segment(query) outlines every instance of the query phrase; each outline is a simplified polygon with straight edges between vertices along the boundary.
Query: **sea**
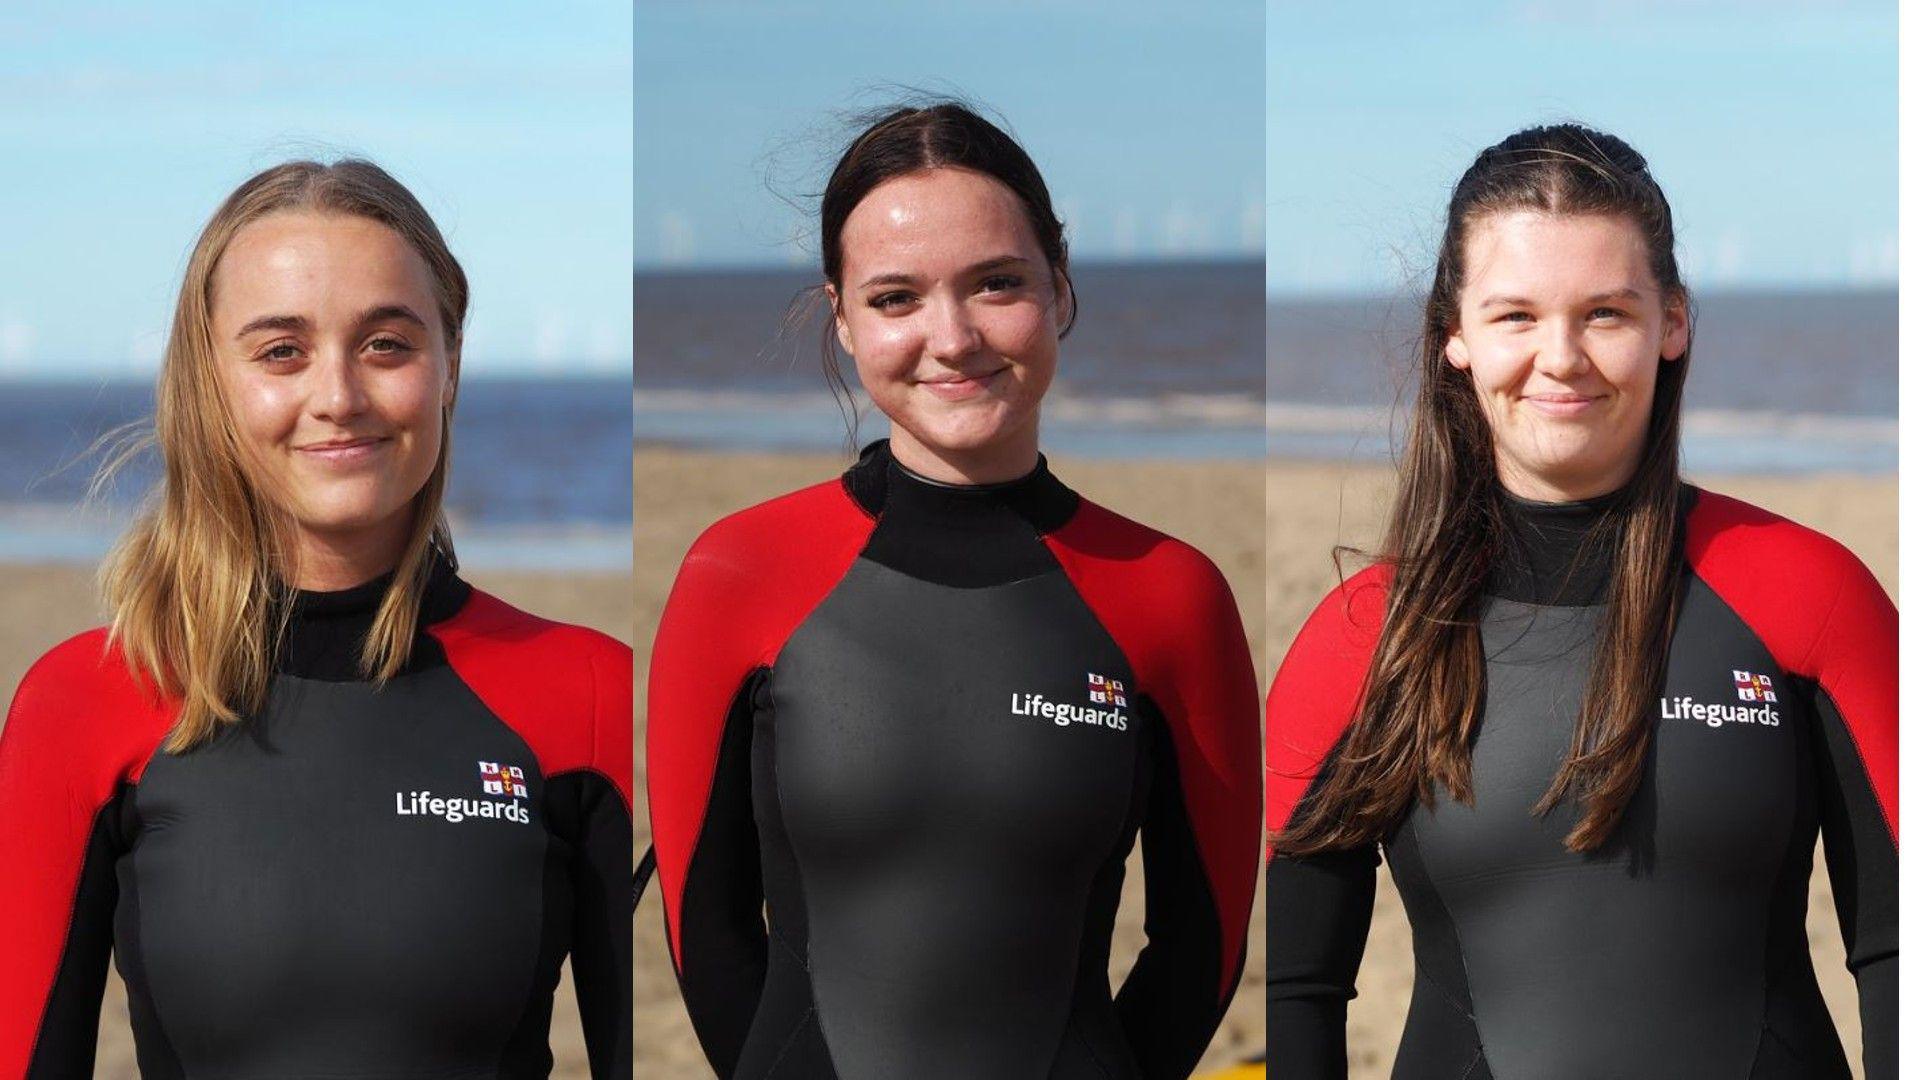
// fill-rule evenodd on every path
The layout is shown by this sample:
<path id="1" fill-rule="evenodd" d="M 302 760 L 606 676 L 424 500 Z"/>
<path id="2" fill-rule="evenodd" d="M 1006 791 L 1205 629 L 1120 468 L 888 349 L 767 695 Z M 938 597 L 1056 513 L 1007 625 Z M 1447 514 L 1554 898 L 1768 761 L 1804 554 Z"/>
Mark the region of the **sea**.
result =
<path id="1" fill-rule="evenodd" d="M 1412 296 L 1268 297 L 1259 260 L 1097 264 L 1075 270 L 1081 317 L 1065 344 L 1042 426 L 1045 448 L 1086 456 L 1243 459 L 1265 456 L 1388 462 L 1403 423 L 1418 322 L 1418 298 Z M 1887 289 L 1711 292 L 1700 295 L 1683 433 L 1683 466 L 1692 472 L 1892 472 L 1896 466 L 1897 293 Z M 829 391 L 821 359 L 822 309 L 804 267 L 737 270 L 641 271 L 635 277 L 634 433 L 637 440 L 690 447 L 750 449 L 835 449 L 884 435 L 885 423 L 855 390 L 851 408 Z"/>
<path id="2" fill-rule="evenodd" d="M 631 395 L 627 377 L 618 375 L 553 379 L 470 376 L 462 381 L 454 426 L 454 459 L 445 504 L 462 565 L 487 569 L 627 571 L 631 564 Z M 0 381 L 0 561 L 94 562 L 103 554 L 158 478 L 158 458 L 150 452 L 131 463 L 109 487 L 89 498 L 90 485 L 102 459 L 101 437 L 152 415 L 152 380 L 70 380 Z"/>

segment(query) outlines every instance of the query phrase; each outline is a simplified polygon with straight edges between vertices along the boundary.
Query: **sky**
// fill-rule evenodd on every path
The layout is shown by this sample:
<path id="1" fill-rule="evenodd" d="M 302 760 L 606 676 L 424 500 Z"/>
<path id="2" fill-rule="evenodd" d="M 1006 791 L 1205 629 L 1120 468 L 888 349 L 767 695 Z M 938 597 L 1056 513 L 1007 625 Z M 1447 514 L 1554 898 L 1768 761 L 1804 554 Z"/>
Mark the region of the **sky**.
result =
<path id="1" fill-rule="evenodd" d="M 851 134 L 845 113 L 890 101 L 905 87 L 964 96 L 998 111 L 1036 161 L 1066 222 L 1074 258 L 1260 256 L 1264 245 L 1261 163 L 1264 10 L 1258 0 L 1195 0 L 1177 5 L 1148 0 L 936 0 L 912 5 L 872 0 L 711 0 L 701 3 L 642 0 L 635 8 L 635 262 L 640 268 L 806 264 L 815 259 L 804 207 Z"/>
<path id="2" fill-rule="evenodd" d="M 1897 279 L 1896 5 L 1891 1 L 1661 0 L 1356 2 L 1343 4 L 1274 0 L 1266 26 L 1268 292 L 1275 295 L 1368 293 L 1403 287 L 1429 273 L 1448 192 L 1478 151 L 1520 128 L 1544 121 L 1577 119 L 1624 137 L 1647 157 L 1675 212 L 1684 272 L 1694 288 L 1885 286 Z"/>
<path id="3" fill-rule="evenodd" d="M 464 364 L 469 375 L 545 372 L 625 373 L 631 364 L 632 10 L 625 1 L 556 0 L 538 5 L 347 1 L 324 4 L 157 3 L 81 5 L 9 0 L 0 15 L 0 200 L 5 257 L 0 259 L 0 377 L 144 375 L 156 370 L 181 270 L 198 230 L 226 194 L 252 173 L 292 156 L 369 155 L 407 184 L 435 217 L 473 283 L 473 304 Z"/>

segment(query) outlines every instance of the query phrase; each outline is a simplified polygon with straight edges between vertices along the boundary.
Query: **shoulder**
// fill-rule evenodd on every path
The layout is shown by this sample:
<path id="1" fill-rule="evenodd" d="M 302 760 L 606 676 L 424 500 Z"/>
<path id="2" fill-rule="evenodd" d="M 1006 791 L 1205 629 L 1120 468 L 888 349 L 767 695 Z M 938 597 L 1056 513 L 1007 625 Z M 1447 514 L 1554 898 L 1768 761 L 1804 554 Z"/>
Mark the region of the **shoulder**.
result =
<path id="1" fill-rule="evenodd" d="M 630 732 L 632 705 L 632 649 L 601 631 L 534 616 L 476 588 L 454 616 L 426 628 L 444 649 L 449 667 L 492 713 L 530 744 L 547 775 L 584 768 L 606 773 L 626 792 L 630 792 Z"/>
<path id="2" fill-rule="evenodd" d="M 815 484 L 725 516 L 702 532 L 690 548 L 681 568 L 680 579 L 706 584 L 720 584 L 745 574 L 753 577 L 823 555 L 863 542 L 875 523 L 850 496 L 840 479 Z"/>
<path id="3" fill-rule="evenodd" d="M 1385 563 L 1375 563 L 1338 583 L 1316 606 L 1290 645 L 1267 697 L 1268 827 L 1281 831 L 1327 758 L 1354 720 L 1385 614 L 1391 574 Z"/>
<path id="4" fill-rule="evenodd" d="M 1836 629 L 1856 635 L 1864 630 L 1892 635 L 1895 617 L 1891 601 L 1873 574 L 1855 554 L 1833 538 L 1767 510 L 1721 494 L 1700 490 L 1685 522 L 1685 557 L 1693 572 L 1759 634 L 1782 664 L 1805 673 Z"/>
<path id="5" fill-rule="evenodd" d="M 1067 523 L 1047 536 L 1047 541 L 1071 573 L 1078 569 L 1103 584 L 1157 605 L 1211 605 L 1233 602 L 1225 578 L 1214 562 L 1192 545 L 1083 498 Z"/>
<path id="6" fill-rule="evenodd" d="M 138 768 L 166 734 L 177 711 L 177 703 L 161 694 L 152 684 L 136 675 L 104 626 L 75 635 L 44 653 L 29 669 L 14 693 L 0 737 L 12 750 L 35 754 L 58 753 L 70 769 L 90 765 L 116 775 Z"/>
<path id="7" fill-rule="evenodd" d="M 1385 616 L 1392 574 L 1386 564 L 1375 562 L 1344 579 L 1326 593 L 1306 619 L 1289 650 L 1288 659 L 1292 661 L 1296 653 L 1317 659 L 1334 657 L 1370 659 Z"/>

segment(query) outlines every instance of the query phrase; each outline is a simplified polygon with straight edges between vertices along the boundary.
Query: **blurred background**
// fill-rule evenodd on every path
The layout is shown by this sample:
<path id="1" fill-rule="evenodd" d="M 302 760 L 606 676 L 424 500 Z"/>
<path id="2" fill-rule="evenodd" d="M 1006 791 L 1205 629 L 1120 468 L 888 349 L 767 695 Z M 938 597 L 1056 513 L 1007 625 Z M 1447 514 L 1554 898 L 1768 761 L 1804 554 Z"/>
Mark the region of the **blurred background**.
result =
<path id="1" fill-rule="evenodd" d="M 1333 544 L 1376 545 L 1391 489 L 1390 452 L 1399 399 L 1408 395 L 1419 319 L 1451 187 L 1480 150 L 1526 125 L 1575 119 L 1623 137 L 1647 157 L 1675 212 L 1682 273 L 1696 294 L 1698 314 L 1683 424 L 1683 470 L 1692 481 L 1762 505 L 1836 537 L 1862 557 L 1892 593 L 1896 584 L 1896 6 L 1893 2 L 1733 0 L 1463 3 L 1322 5 L 1273 0 L 1267 22 L 1267 364 L 1269 452 L 1268 678 L 1313 605 L 1336 580 Z M 1386 876 L 1349 1024 L 1355 1078 L 1388 1075 L 1413 979 L 1407 925 Z M 1824 870 L 1816 871 L 1808 925 L 1824 990 L 1858 1070 L 1857 997 L 1844 966 Z"/>
<path id="2" fill-rule="evenodd" d="M 1177 7 L 1138 0 L 1011 0 L 908 6 L 858 0 L 639 4 L 635 10 L 634 371 L 636 643 L 644 653 L 678 564 L 699 531 L 723 515 L 837 474 L 849 464 L 847 426 L 820 370 L 818 313 L 804 310 L 805 291 L 820 283 L 814 196 L 856 127 L 848 114 L 921 93 L 960 95 L 989 110 L 1034 157 L 1066 222 L 1080 313 L 1046 403 L 1041 440 L 1055 473 L 1092 500 L 1200 546 L 1228 575 L 1257 648 L 1261 632 L 1263 393 L 1262 5 L 1256 0 L 1206 0 Z M 650 891 L 636 919 L 636 1043 L 639 1075 L 707 1076 L 671 975 L 657 891 Z M 1246 976 L 1206 1064 L 1228 1064 L 1263 1044 L 1263 942 L 1257 919 Z M 1111 956 L 1117 986 L 1142 943 L 1139 866 L 1132 868 Z M 884 438 L 885 417 L 862 415 L 857 440 Z"/>
<path id="3" fill-rule="evenodd" d="M 631 9 L 624 3 L 565 0 L 537 10 L 465 5 L 347 3 L 266 7 L 218 1 L 190 5 L 9 3 L 0 17 L 0 145 L 0 204 L 9 208 L 0 278 L 0 692 L 7 700 L 31 660 L 67 636 L 104 620 L 91 586 L 91 571 L 156 473 L 150 466 L 130 470 L 101 501 L 82 503 L 98 457 L 87 450 L 109 428 L 146 416 L 181 272 L 200 227 L 238 182 L 289 157 L 370 156 L 408 185 L 434 216 L 473 284 L 447 506 L 465 571 L 477 584 L 543 616 L 590 625 L 631 641 L 630 304 L 632 190 Z M 116 982 L 101 1024 L 99 1077 L 136 1076 L 123 1001 Z M 558 1076 L 586 1076 L 574 1006 L 565 980 L 553 1037 Z"/>

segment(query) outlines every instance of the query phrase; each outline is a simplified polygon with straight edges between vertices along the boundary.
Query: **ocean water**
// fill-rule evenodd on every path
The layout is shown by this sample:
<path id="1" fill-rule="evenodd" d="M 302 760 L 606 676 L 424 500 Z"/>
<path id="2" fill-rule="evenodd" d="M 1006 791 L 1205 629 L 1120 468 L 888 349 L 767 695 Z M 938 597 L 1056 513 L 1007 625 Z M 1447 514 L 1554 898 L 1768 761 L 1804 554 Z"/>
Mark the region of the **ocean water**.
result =
<path id="1" fill-rule="evenodd" d="M 1892 290 L 1704 293 L 1697 300 L 1695 340 L 1683 411 L 1683 466 L 1696 472 L 1893 472 L 1897 466 L 1897 292 Z M 1412 361 L 1420 320 L 1419 297 L 1404 296 L 1274 301 L 1267 308 L 1270 446 L 1275 454 L 1341 458 L 1386 458 L 1392 425 L 1403 418 L 1394 405 L 1412 397 Z"/>
<path id="2" fill-rule="evenodd" d="M 631 429 L 629 383 L 618 376 L 559 380 L 467 378 L 462 385 L 454 426 L 454 460 L 446 507 L 463 564 L 487 568 L 625 570 L 631 562 Z M 97 500 L 84 498 L 101 456 L 90 450 L 103 433 L 151 414 L 151 382 L 0 381 L 0 559 L 93 562 L 105 551 L 158 475 L 156 457 L 148 455 L 123 472 Z"/>
<path id="3" fill-rule="evenodd" d="M 1092 264 L 1075 273 L 1082 317 L 1062 349 L 1059 375 L 1048 399 L 1042 442 L 1051 450 L 1110 457 L 1254 458 L 1266 454 L 1340 460 L 1389 460 L 1407 389 L 1419 313 L 1415 297 L 1266 298 L 1259 262 Z M 1876 291 L 1706 293 L 1699 300 L 1696 345 L 1688 389 L 1683 451 L 1686 468 L 1702 472 L 1892 471 L 1896 465 L 1897 293 Z M 824 316 L 807 291 L 815 279 L 806 269 L 636 273 L 634 438 L 711 449 L 831 449 L 885 434 L 885 423 L 858 394 L 843 402 L 828 392 L 819 352 Z"/>
<path id="4" fill-rule="evenodd" d="M 1048 396 L 1043 441 L 1048 449 L 1093 456 L 1222 457 L 1256 458 L 1264 451 L 1263 268 L 1258 260 L 1148 264 L 1089 264 L 1074 271 L 1080 318 L 1062 347 L 1059 370 Z M 850 439 L 849 414 L 829 390 L 819 354 L 825 314 L 807 291 L 817 278 L 804 270 L 757 270 L 636 273 L 635 286 L 634 435 L 641 440 L 710 448 L 835 449 Z M 852 438 L 862 441 L 885 434 L 885 420 L 860 407 Z"/>

